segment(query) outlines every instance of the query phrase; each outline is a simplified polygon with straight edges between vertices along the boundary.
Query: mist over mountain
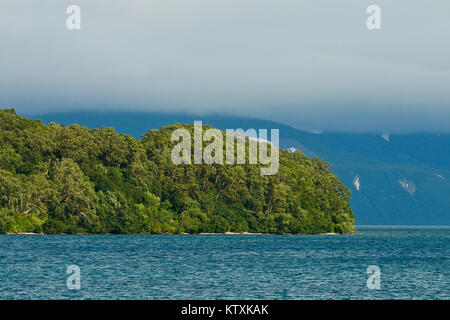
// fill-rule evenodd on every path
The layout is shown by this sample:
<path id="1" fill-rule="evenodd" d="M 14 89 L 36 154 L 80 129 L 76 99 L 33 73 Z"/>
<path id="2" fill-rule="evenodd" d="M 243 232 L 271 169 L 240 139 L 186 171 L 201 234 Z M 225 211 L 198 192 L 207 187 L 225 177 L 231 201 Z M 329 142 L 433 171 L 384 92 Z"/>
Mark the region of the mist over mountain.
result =
<path id="1" fill-rule="evenodd" d="M 356 225 L 450 225 L 450 133 L 434 134 L 429 133 L 403 134 L 369 134 L 326 132 L 315 134 L 270 121 L 230 116 L 197 116 L 185 114 L 122 112 L 78 111 L 78 112 L 53 113 L 38 115 L 27 115 L 32 118 L 41 119 L 44 123 L 55 122 L 65 124 L 77 123 L 94 129 L 103 126 L 115 128 L 117 132 L 126 133 L 138 138 L 149 130 L 176 123 L 185 123 L 192 124 L 194 120 L 202 120 L 203 124 L 210 125 L 220 129 L 280 129 L 280 147 L 284 149 L 293 148 L 300 150 L 309 157 L 318 157 L 332 164 L 333 170 L 352 192 L 351 206 L 356 217 Z"/>
<path id="2" fill-rule="evenodd" d="M 234 116 L 266 119 L 305 129 L 354 132 L 385 131 L 401 133 L 418 132 L 447 132 L 450 125 L 450 62 L 449 21 L 450 1 L 434 0 L 425 6 L 425 1 L 398 0 L 394 1 L 380 0 L 382 30 L 367 30 L 367 7 L 373 3 L 351 0 L 331 1 L 253 0 L 203 1 L 79 0 L 72 3 L 50 0 L 39 6 L 32 0 L 1 0 L 0 5 L 0 84 L 1 106 L 13 108 L 22 114 L 83 110 L 160 112 L 206 114 L 220 113 Z M 69 31 L 66 26 L 68 4 L 80 5 L 82 29 Z"/>

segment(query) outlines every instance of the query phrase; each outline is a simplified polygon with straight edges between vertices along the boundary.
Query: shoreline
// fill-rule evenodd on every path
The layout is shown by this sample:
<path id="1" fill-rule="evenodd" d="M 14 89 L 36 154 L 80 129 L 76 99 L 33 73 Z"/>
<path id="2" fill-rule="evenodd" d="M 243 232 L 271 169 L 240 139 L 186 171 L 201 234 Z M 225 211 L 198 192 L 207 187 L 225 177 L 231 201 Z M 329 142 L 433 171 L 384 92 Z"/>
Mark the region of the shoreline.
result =
<path id="1" fill-rule="evenodd" d="M 2 235 L 282 235 L 339 235 L 343 235 L 336 233 L 311 233 L 297 234 L 287 233 L 283 234 L 273 233 L 261 233 L 239 232 L 235 232 L 213 233 L 162 233 L 158 234 L 152 233 L 154 234 L 147 233 L 125 234 L 100 233 L 44 233 L 22 232 L 18 232 L 16 233 L 5 233 Z M 351 234 L 350 232 L 346 234 Z"/>

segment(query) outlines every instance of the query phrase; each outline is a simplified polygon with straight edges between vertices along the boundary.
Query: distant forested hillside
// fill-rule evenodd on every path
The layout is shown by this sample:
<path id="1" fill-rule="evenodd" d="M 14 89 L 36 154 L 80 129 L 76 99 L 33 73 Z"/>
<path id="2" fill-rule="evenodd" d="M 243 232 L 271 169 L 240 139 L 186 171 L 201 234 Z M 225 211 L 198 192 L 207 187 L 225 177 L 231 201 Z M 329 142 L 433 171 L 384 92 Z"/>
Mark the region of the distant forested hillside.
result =
<path id="1" fill-rule="evenodd" d="M 280 147 L 286 149 L 292 147 L 299 149 L 307 156 L 313 158 L 318 157 L 332 165 L 332 170 L 338 177 L 352 192 L 351 206 L 356 216 L 356 225 L 450 225 L 450 133 L 385 134 L 383 138 L 381 133 L 349 133 L 327 132 L 316 134 L 296 129 L 273 121 L 221 115 L 199 115 L 136 112 L 132 111 L 113 112 L 107 111 L 74 111 L 32 116 L 48 123 L 52 121 L 65 124 L 78 123 L 93 129 L 104 125 L 113 127 L 119 132 L 139 137 L 150 128 L 158 128 L 169 123 L 192 123 L 195 119 L 219 129 L 236 128 L 275 128 L 280 129 Z M 354 183 L 357 178 L 358 184 Z"/>
<path id="2" fill-rule="evenodd" d="M 349 206 L 350 192 L 330 170 L 330 165 L 318 159 L 309 158 L 299 152 L 280 151 L 280 166 L 278 174 L 270 176 L 261 176 L 260 171 L 261 165 L 175 165 L 171 160 L 171 152 L 175 143 L 170 140 L 173 130 L 182 127 L 192 131 L 192 125 L 170 125 L 157 130 L 149 130 L 140 141 L 129 135 L 116 133 L 112 128 L 89 129 L 76 124 L 68 126 L 52 123 L 45 125 L 39 120 L 33 120 L 17 116 L 14 110 L 0 110 L 0 232 L 91 233 L 179 233 L 218 232 L 307 233 L 321 233 L 332 232 L 343 233 L 354 232 L 354 216 Z"/>

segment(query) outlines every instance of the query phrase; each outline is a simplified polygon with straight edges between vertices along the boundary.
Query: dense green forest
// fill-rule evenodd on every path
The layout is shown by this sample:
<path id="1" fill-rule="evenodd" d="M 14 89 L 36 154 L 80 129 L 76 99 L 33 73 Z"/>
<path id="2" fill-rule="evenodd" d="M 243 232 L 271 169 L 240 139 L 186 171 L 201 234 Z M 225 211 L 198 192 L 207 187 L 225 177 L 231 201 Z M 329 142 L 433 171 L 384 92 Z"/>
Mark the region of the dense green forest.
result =
<path id="1" fill-rule="evenodd" d="M 18 116 L 13 109 L 0 110 L 0 233 L 15 232 L 72 233 L 209 233 L 236 232 L 287 233 L 345 233 L 354 232 L 354 216 L 349 206 L 350 192 L 330 170 L 330 165 L 318 159 L 308 158 L 300 152 L 280 151 L 280 165 L 278 174 L 265 176 L 260 175 L 261 164 L 233 165 L 175 165 L 171 159 L 171 151 L 176 143 L 171 141 L 171 135 L 174 130 L 182 127 L 192 131 L 193 125 L 170 125 L 157 130 L 150 130 L 138 140 L 128 135 L 116 133 L 112 128 L 89 129 L 76 124 L 65 126 L 52 123 L 46 126 L 39 120 L 31 120 Z"/>

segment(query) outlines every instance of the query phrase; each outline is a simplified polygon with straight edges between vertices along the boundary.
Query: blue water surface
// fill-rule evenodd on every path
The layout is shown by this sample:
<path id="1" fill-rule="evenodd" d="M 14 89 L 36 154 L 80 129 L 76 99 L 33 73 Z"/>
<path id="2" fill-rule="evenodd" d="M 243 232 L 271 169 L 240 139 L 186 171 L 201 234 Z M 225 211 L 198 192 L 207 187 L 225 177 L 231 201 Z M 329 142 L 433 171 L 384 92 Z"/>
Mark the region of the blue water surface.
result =
<path id="1" fill-rule="evenodd" d="M 0 235 L 0 299 L 450 299 L 450 227 L 359 227 L 357 233 L 352 235 L 316 235 L 312 236 L 276 235 Z M 69 290 L 66 282 L 69 276 L 66 272 L 69 265 L 78 265 L 81 272 L 81 290 Z M 370 290 L 367 285 L 367 267 L 376 264 L 380 269 L 381 290 Z"/>

